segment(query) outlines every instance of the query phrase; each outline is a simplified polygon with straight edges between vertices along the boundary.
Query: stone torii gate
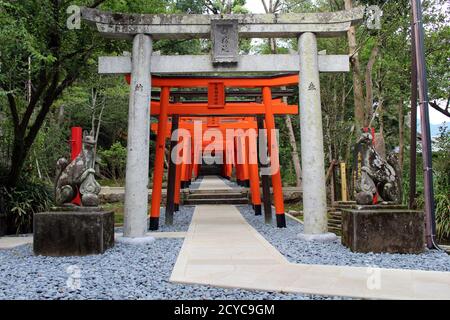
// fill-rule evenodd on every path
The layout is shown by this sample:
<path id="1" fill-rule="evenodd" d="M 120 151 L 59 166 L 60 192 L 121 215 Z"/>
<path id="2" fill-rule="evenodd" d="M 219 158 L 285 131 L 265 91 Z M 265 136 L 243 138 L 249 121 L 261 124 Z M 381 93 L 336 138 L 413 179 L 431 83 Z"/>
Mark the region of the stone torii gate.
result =
<path id="1" fill-rule="evenodd" d="M 276 73 L 283 72 L 299 72 L 300 116 L 301 137 L 302 145 L 301 151 L 304 183 L 303 200 L 305 233 L 300 236 L 312 240 L 334 239 L 335 235 L 327 233 L 327 210 L 319 72 L 349 72 L 349 57 L 345 55 L 319 55 L 317 48 L 317 37 L 328 37 L 345 36 L 351 26 L 363 22 L 365 7 L 359 7 L 347 11 L 320 13 L 250 14 L 239 15 L 157 14 L 124 14 L 103 12 L 95 9 L 81 8 L 82 19 L 94 25 L 104 37 L 119 39 L 129 39 L 133 41 L 132 55 L 120 57 L 100 57 L 99 62 L 99 73 L 108 74 L 131 74 L 128 128 L 124 229 L 124 238 L 140 238 L 145 236 L 147 229 L 148 197 L 148 184 L 150 115 L 149 108 L 151 97 L 151 74 L 239 73 L 252 72 Z M 298 38 L 299 53 L 294 55 L 262 55 L 258 56 L 238 55 L 238 38 Z M 212 38 L 213 55 L 185 56 L 166 56 L 152 55 L 152 41 L 160 39 L 192 39 L 195 38 Z"/>

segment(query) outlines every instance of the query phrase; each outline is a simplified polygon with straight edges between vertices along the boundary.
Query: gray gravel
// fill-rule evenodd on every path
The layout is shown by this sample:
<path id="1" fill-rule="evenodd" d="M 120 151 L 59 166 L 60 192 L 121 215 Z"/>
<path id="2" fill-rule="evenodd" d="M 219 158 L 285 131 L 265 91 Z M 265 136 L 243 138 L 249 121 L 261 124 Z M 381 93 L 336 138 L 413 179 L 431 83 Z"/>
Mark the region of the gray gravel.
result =
<path id="1" fill-rule="evenodd" d="M 158 231 L 165 232 L 186 232 L 188 229 L 191 222 L 192 218 L 195 208 L 195 206 L 180 206 L 180 211 L 174 213 L 173 218 L 173 225 L 171 226 L 165 224 L 165 208 L 162 208 L 160 215 L 160 227 Z"/>
<path id="2" fill-rule="evenodd" d="M 250 291 L 235 289 L 225 289 L 196 285 L 183 285 L 168 282 L 183 239 L 158 239 L 152 244 L 137 246 L 118 243 L 103 255 L 80 257 L 52 257 L 34 256 L 30 244 L 7 250 L 0 250 L 0 299 L 215 299 L 255 299 L 260 300 L 283 299 L 339 299 L 330 297 Z M 304 242 L 295 236 L 302 231 L 302 225 L 290 219 L 287 220 L 288 228 L 279 230 L 273 225 L 264 225 L 262 217 L 255 217 L 249 206 L 238 206 L 239 210 L 248 221 L 291 262 L 313 264 L 368 266 L 429 270 L 450 271 L 450 256 L 433 251 L 418 255 L 364 254 L 351 253 L 338 242 L 323 244 Z M 181 207 L 181 214 L 175 214 L 174 227 L 175 231 L 186 230 L 192 217 L 193 207 Z M 79 289 L 67 287 L 71 275 L 70 266 L 80 269 L 81 276 Z M 162 224 L 161 230 L 170 230 Z"/>
<path id="3" fill-rule="evenodd" d="M 196 285 L 185 285 L 170 283 L 169 279 L 183 240 L 179 239 L 157 239 L 153 244 L 138 246 L 128 245 L 117 243 L 114 248 L 110 249 L 103 255 L 80 257 L 52 257 L 34 256 L 30 244 L 8 250 L 0 250 L 0 300 L 5 299 L 120 299 L 234 299 L 240 300 L 245 299 L 265 300 L 292 299 L 298 300 L 309 299 L 331 299 L 326 297 L 251 291 L 232 289 L 225 289 Z M 69 288 L 67 282 L 71 273 L 69 266 L 79 268 L 81 276 L 79 290 L 75 287 Z"/>
<path id="4" fill-rule="evenodd" d="M 245 205 L 237 207 L 248 222 L 257 230 L 292 263 L 332 265 L 349 266 L 390 268 L 403 269 L 412 269 L 430 271 L 450 271 L 450 256 L 445 253 L 433 250 L 429 250 L 422 254 L 417 255 L 411 254 L 376 254 L 372 253 L 366 254 L 352 252 L 341 244 L 339 240 L 327 243 L 309 242 L 300 239 L 296 236 L 303 231 L 303 224 L 286 217 L 287 229 L 280 229 L 276 227 L 275 222 L 271 225 L 264 224 L 264 216 L 255 216 L 253 211 L 250 206 Z"/>
<path id="5" fill-rule="evenodd" d="M 186 232 L 188 229 L 194 212 L 195 206 L 180 206 L 180 211 L 174 213 L 173 220 L 173 225 L 171 226 L 165 224 L 165 209 L 166 208 L 162 207 L 160 213 L 159 225 L 159 229 L 155 232 Z M 116 227 L 115 230 L 117 232 L 123 232 L 123 227 Z"/>

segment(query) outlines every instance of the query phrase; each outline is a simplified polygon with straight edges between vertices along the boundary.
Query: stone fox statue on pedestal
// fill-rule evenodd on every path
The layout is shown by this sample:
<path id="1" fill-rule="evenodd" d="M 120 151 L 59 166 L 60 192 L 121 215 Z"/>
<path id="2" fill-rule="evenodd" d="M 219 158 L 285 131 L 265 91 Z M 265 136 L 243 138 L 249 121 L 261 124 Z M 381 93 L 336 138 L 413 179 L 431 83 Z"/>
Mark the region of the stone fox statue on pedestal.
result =
<path id="1" fill-rule="evenodd" d="M 386 160 L 380 156 L 372 145 L 372 135 L 369 133 L 363 133 L 357 143 L 360 147 L 362 157 L 361 170 L 361 174 L 356 184 L 355 189 L 357 193 L 356 198 L 357 203 L 361 205 L 366 205 L 373 204 L 374 197 L 377 192 L 381 197 L 380 201 L 387 201 L 399 203 L 401 194 L 400 183 L 398 172 L 398 164 L 394 155 L 389 155 Z"/>
<path id="2" fill-rule="evenodd" d="M 83 139 L 83 151 L 70 163 L 64 158 L 60 158 L 57 162 L 57 170 L 55 188 L 55 200 L 58 205 L 70 205 L 77 195 L 78 190 L 80 193 L 83 206 L 93 207 L 98 206 L 99 202 L 98 195 L 100 191 L 100 185 L 95 181 L 94 158 L 94 151 L 95 141 L 92 136 L 86 135 Z"/>

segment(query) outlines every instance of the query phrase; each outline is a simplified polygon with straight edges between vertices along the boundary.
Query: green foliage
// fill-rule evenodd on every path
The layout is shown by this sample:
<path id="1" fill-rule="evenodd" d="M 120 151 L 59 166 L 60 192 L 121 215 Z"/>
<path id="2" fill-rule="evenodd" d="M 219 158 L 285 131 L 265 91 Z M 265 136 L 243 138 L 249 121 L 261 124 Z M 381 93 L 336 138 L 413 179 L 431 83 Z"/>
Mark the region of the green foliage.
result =
<path id="1" fill-rule="evenodd" d="M 0 187 L 0 200 L 4 205 L 4 209 L 8 216 L 8 220 L 13 223 L 9 225 L 14 225 L 15 230 L 9 232 L 23 233 L 32 232 L 32 224 L 33 214 L 38 212 L 47 211 L 53 203 L 53 193 L 48 185 L 40 181 L 34 179 L 29 181 L 21 180 L 17 187 L 13 188 Z"/>
<path id="2" fill-rule="evenodd" d="M 437 150 L 434 154 L 434 169 L 435 203 L 436 226 L 438 238 L 450 240 L 450 132 L 446 127 L 442 126 L 440 129 L 440 134 L 435 143 L 435 147 Z"/>
<path id="3" fill-rule="evenodd" d="M 442 193 L 438 193 L 435 197 L 436 230 L 439 241 L 440 240 L 444 239 L 449 240 L 450 238 L 450 198 L 449 194 Z"/>
<path id="4" fill-rule="evenodd" d="M 440 135 L 434 143 L 433 148 L 435 150 L 433 153 L 433 177 L 435 208 L 436 228 L 438 240 L 450 241 L 450 155 L 450 133 L 446 127 L 442 126 L 440 129 Z M 419 196 L 417 200 L 417 204 L 419 208 L 423 209 L 424 205 L 424 189 L 423 184 L 422 161 L 421 157 L 418 157 L 417 162 L 417 171 L 418 175 L 417 180 L 418 181 L 417 190 Z"/>
<path id="5" fill-rule="evenodd" d="M 116 142 L 109 149 L 101 150 L 99 152 L 99 156 L 102 172 L 106 177 L 115 181 L 119 179 L 123 179 L 125 176 L 126 160 L 127 152 L 126 148 L 122 146 L 120 142 Z"/>
<path id="6" fill-rule="evenodd" d="M 436 139 L 434 146 L 436 150 L 434 153 L 434 167 L 435 181 L 437 185 L 438 190 L 446 191 L 449 192 L 450 188 L 450 130 L 445 126 L 440 126 L 440 135 Z"/>

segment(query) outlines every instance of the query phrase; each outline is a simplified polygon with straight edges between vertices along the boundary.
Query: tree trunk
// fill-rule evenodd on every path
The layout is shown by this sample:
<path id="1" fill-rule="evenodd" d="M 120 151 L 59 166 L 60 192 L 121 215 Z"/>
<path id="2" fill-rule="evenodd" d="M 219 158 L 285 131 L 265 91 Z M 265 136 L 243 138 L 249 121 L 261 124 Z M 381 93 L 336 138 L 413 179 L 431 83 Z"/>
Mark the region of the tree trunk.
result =
<path id="1" fill-rule="evenodd" d="M 353 80 L 354 102 L 354 110 L 355 120 L 358 130 L 364 125 L 365 116 L 364 107 L 364 98 L 363 87 L 361 77 L 361 68 L 359 59 L 359 55 L 357 51 L 356 34 L 356 28 L 353 26 L 351 26 L 348 32 L 348 39 L 350 60 L 352 67 Z M 353 8 L 352 0 L 345 0 L 345 10 L 349 10 Z"/>
<path id="2" fill-rule="evenodd" d="M 60 105 L 58 112 L 58 116 L 57 121 L 59 127 L 63 127 L 62 126 L 64 122 L 65 111 L 65 107 L 64 105 Z"/>
<path id="3" fill-rule="evenodd" d="M 399 127 L 399 163 L 400 177 L 402 177 L 403 173 L 404 152 L 404 122 L 403 103 L 403 99 L 401 99 L 398 106 Z"/>
<path id="4" fill-rule="evenodd" d="M 16 132 L 14 136 L 14 140 L 12 153 L 11 160 L 11 165 L 8 176 L 6 184 L 10 187 L 14 187 L 16 185 L 20 175 L 20 172 L 24 164 L 27 153 L 25 149 L 25 139 L 24 134 L 20 132 Z"/>
<path id="5" fill-rule="evenodd" d="M 379 132 L 375 134 L 375 149 L 380 155 L 383 159 L 386 159 L 386 146 L 384 136 L 384 100 L 380 95 L 379 100 L 379 105 L 377 109 L 377 110 L 379 117 Z M 369 126 L 372 127 L 371 123 Z"/>
<path id="6" fill-rule="evenodd" d="M 106 105 L 106 100 L 104 97 L 102 104 L 102 105 L 97 122 L 97 125 L 95 135 L 94 155 L 93 164 L 94 169 L 95 167 L 96 159 L 97 155 L 98 141 L 100 129 L 101 128 L 102 118 L 103 112 Z M 94 134 L 94 127 L 93 129 L 92 128 Z"/>
<path id="7" fill-rule="evenodd" d="M 367 65 L 365 79 L 366 85 L 366 89 L 365 116 L 364 126 L 366 127 L 370 125 L 373 113 L 373 88 L 372 73 L 375 62 L 379 52 L 378 43 L 372 49 L 370 57 Z"/>
<path id="8" fill-rule="evenodd" d="M 292 154 L 291 152 L 295 172 L 296 176 L 296 186 L 300 188 L 302 187 L 302 173 L 300 161 L 296 141 L 294 131 L 292 126 L 292 122 L 289 115 L 285 115 L 285 123 L 287 127 L 289 136 L 290 143 L 292 147 Z M 278 0 L 274 3 L 270 0 L 268 6 L 264 0 L 261 0 L 264 7 L 266 13 L 276 13 L 279 9 L 280 2 Z M 273 54 L 277 54 L 277 44 L 275 38 L 269 38 L 268 41 L 271 53 Z M 285 96 L 283 99 L 287 105 L 287 99 Z M 283 89 L 287 89 L 284 86 Z"/>
<path id="9" fill-rule="evenodd" d="M 289 115 L 285 115 L 285 122 L 288 130 L 289 138 L 290 143 L 292 147 L 292 158 L 294 166 L 294 168 L 296 176 L 296 186 L 300 188 L 302 187 L 302 173 L 299 156 L 294 131 L 292 125 L 291 119 Z"/>

